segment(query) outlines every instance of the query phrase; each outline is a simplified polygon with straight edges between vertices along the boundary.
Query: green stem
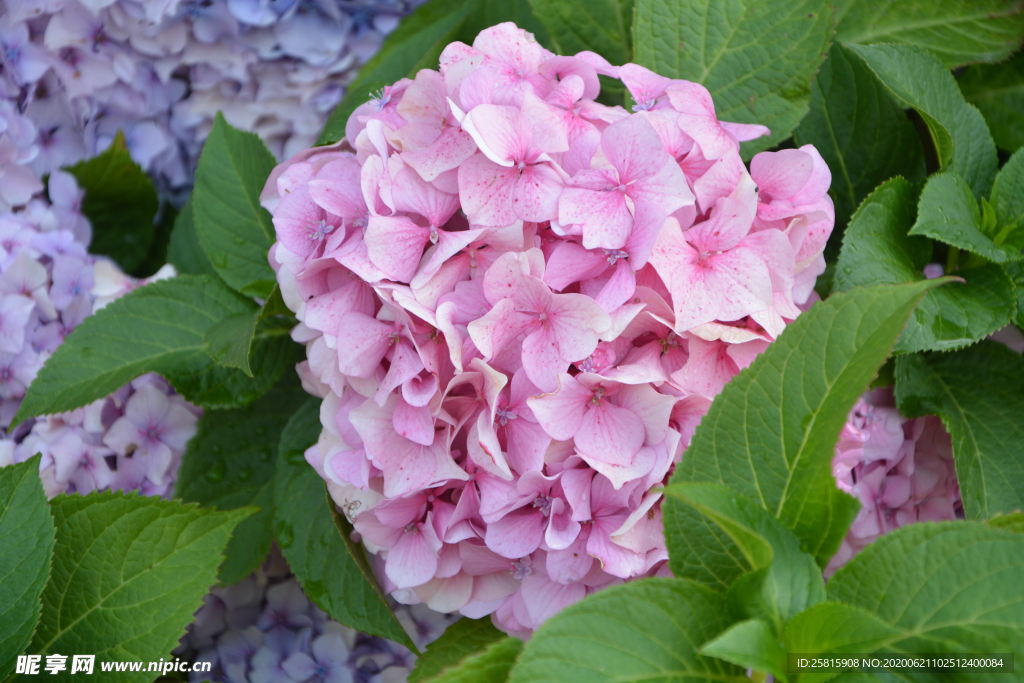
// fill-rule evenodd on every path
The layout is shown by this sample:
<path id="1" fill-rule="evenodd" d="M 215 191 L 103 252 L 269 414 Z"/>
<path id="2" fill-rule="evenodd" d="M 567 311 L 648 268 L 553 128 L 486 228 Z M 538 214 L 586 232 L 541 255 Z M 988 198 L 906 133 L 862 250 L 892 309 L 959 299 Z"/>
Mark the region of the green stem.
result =
<path id="1" fill-rule="evenodd" d="M 959 257 L 960 250 L 956 247 L 950 247 L 945 268 L 945 274 L 950 274 L 954 272 L 958 269 Z"/>

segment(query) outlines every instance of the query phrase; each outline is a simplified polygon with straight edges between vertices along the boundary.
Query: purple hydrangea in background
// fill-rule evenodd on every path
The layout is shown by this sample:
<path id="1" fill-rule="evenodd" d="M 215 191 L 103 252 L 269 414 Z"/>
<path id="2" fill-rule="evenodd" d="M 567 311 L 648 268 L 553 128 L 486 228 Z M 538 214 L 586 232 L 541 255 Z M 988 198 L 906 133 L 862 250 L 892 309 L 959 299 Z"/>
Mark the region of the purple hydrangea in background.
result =
<path id="1" fill-rule="evenodd" d="M 402 645 L 358 632 L 334 621 L 306 598 L 276 547 L 257 571 L 237 584 L 214 589 L 206 598 L 175 655 L 186 660 L 211 662 L 211 673 L 191 673 L 193 683 L 206 680 L 233 683 L 403 683 L 415 663 L 415 655 Z M 411 607 L 396 606 L 396 615 L 421 649 L 441 635 L 454 618 L 431 611 L 424 604 Z"/>
<path id="2" fill-rule="evenodd" d="M 6 0 L 0 3 L 0 88 L 8 106 L 23 112 L 38 131 L 38 143 L 30 165 L 40 175 L 103 151 L 121 129 L 134 160 L 153 175 L 164 191 L 189 186 L 202 144 L 218 110 L 236 127 L 256 132 L 280 159 L 311 146 L 359 66 L 373 55 L 404 14 L 423 0 Z M 0 209 L 8 191 L 24 191 L 23 178 L 2 178 L 0 184 Z M 0 145 L 0 166 L 23 151 Z"/>
<path id="3" fill-rule="evenodd" d="M 892 389 L 878 389 L 865 394 L 853 409 L 837 443 L 832 471 L 840 488 L 860 500 L 861 508 L 840 548 L 826 569 L 826 575 L 830 576 L 858 552 L 883 534 L 915 522 L 954 520 L 963 517 L 961 496 L 957 480 L 950 436 L 937 416 L 908 419 L 897 410 Z"/>
<path id="4" fill-rule="evenodd" d="M 45 361 L 76 326 L 97 309 L 142 283 L 123 274 L 113 262 L 91 256 L 87 250 L 92 231 L 88 221 L 80 212 L 82 193 L 72 175 L 56 169 L 49 175 L 46 188 L 49 201 L 42 196 L 43 184 L 32 165 L 41 150 L 34 124 L 5 100 L 0 103 L 0 155 L 7 153 L 0 161 L 0 429 L 0 466 L 24 461 L 38 453 L 42 454 L 41 475 L 46 495 L 112 489 L 137 490 L 147 495 L 170 495 L 185 446 L 195 432 L 199 410 L 174 393 L 166 381 L 155 375 L 142 376 L 103 399 L 75 411 L 22 422 L 12 431 L 8 429 L 27 390 Z M 164 268 L 149 280 L 172 276 L 173 268 Z"/>

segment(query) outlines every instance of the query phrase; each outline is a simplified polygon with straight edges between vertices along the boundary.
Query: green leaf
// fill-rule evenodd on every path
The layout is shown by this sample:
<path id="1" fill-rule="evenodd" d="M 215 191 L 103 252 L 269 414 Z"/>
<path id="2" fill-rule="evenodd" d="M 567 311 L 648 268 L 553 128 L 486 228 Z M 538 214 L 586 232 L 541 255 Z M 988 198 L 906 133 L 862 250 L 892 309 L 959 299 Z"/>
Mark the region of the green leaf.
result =
<path id="1" fill-rule="evenodd" d="M 235 525 L 251 513 L 250 509 L 218 512 L 155 497 L 142 498 L 135 494 L 106 492 L 87 496 L 59 496 L 51 502 L 57 539 L 50 579 L 43 593 L 42 617 L 28 652 L 36 654 L 94 653 L 98 661 L 155 661 L 170 654 L 214 581 L 221 554 Z M 151 674 L 105 673 L 105 681 L 148 681 Z"/>
<path id="2" fill-rule="evenodd" d="M 1024 153 L 1015 153 L 1007 162 L 996 176 L 991 195 L 991 204 L 995 214 L 996 224 L 1001 232 L 1015 229 L 1019 232 L 1024 226 Z"/>
<path id="3" fill-rule="evenodd" d="M 204 335 L 206 349 L 211 358 L 220 365 L 240 369 L 250 377 L 254 376 L 249 365 L 249 354 L 261 310 L 254 305 L 253 310 L 234 314 L 225 318 L 211 326 Z"/>
<path id="4" fill-rule="evenodd" d="M 697 651 L 700 645 L 709 641 L 730 625 L 724 597 L 701 585 L 682 579 L 660 579 L 654 578 L 612 587 L 598 592 L 566 608 L 546 621 L 526 645 L 510 677 L 510 683 L 564 683 L 570 681 L 605 683 L 628 681 L 647 681 L 663 683 L 692 683 L 700 681 L 748 681 L 742 669 L 716 659 L 700 655 Z"/>
<path id="5" fill-rule="evenodd" d="M 926 238 L 907 235 L 914 222 L 916 201 L 913 187 L 902 178 L 895 178 L 883 184 L 865 200 L 852 219 L 845 234 L 835 273 L 835 291 L 842 292 L 856 287 L 882 283 L 891 284 L 924 280 L 922 269 L 931 258 L 931 242 Z M 928 292 L 916 310 L 895 348 L 898 354 L 928 349 L 947 350 L 959 348 L 975 342 L 1007 324 L 1015 312 L 1014 285 L 1001 266 L 992 264 L 958 271 L 956 275 L 966 281 Z"/>
<path id="6" fill-rule="evenodd" d="M 1024 145 L 1024 53 L 1017 53 L 1010 60 L 996 64 L 971 66 L 959 77 L 959 85 L 967 101 L 978 107 L 986 121 L 996 144 L 1002 149 L 1012 152 Z"/>
<path id="7" fill-rule="evenodd" d="M 978 202 L 967 184 L 956 172 L 937 173 L 930 177 L 922 192 L 918 207 L 918 218 L 908 234 L 927 236 L 952 246 L 972 252 L 997 263 L 1019 260 L 1024 257 L 1019 246 L 1001 243 L 994 230 L 984 224 Z"/>
<path id="8" fill-rule="evenodd" d="M 193 216 L 192 201 L 191 196 L 177 216 L 171 235 L 167 253 L 167 262 L 173 264 L 180 274 L 205 275 L 219 277 L 203 251 L 196 234 Z"/>
<path id="9" fill-rule="evenodd" d="M 294 413 L 281 434 L 274 488 L 274 536 L 307 596 L 336 620 L 356 629 L 400 642 L 415 650 L 414 646 L 392 613 L 374 578 L 362 547 L 350 541 L 351 525 L 343 537 L 332 515 L 333 506 L 325 500 L 323 480 L 304 459 L 304 451 L 317 442 L 321 429 L 319 414 L 320 401 L 310 398 Z"/>
<path id="10" fill-rule="evenodd" d="M 1009 514 L 997 514 L 985 522 L 992 528 L 1001 529 L 1018 533 L 1024 533 L 1024 513 L 1019 511 Z"/>
<path id="11" fill-rule="evenodd" d="M 220 570 L 219 581 L 226 585 L 238 582 L 258 567 L 270 550 L 274 512 L 274 491 L 276 475 L 277 453 L 275 448 L 290 417 L 303 404 L 305 396 L 294 373 L 290 373 L 265 395 L 246 408 L 221 411 L 206 411 L 199 421 L 197 432 L 188 444 L 179 472 L 175 495 L 185 501 L 227 510 L 250 506 L 258 507 L 259 511 L 237 526 L 226 549 L 226 559 Z"/>
<path id="12" fill-rule="evenodd" d="M 169 374 L 168 378 L 179 393 L 189 396 L 191 401 L 206 408 L 217 409 L 229 409 L 247 406 L 268 391 L 285 373 L 293 370 L 295 364 L 304 358 L 304 349 L 290 340 L 289 333 L 295 323 L 294 319 L 264 318 L 257 323 L 256 332 L 249 349 L 248 361 L 252 376 L 241 370 L 217 364 L 210 365 L 195 373 L 177 372 Z M 204 348 L 208 349 L 204 333 Z"/>
<path id="13" fill-rule="evenodd" d="M 701 647 L 700 654 L 724 660 L 743 668 L 769 673 L 784 683 L 788 682 L 786 652 L 776 638 L 771 626 L 760 619 L 751 619 L 734 625 L 711 641 Z"/>
<path id="14" fill-rule="evenodd" d="M 198 163 L 192 200 L 195 227 L 199 242 L 216 272 L 231 287 L 244 295 L 265 298 L 271 293 L 276 280 L 267 258 L 268 251 L 276 237 L 270 213 L 259 204 L 259 196 L 276 161 L 256 134 L 235 129 L 218 113 Z"/>
<path id="15" fill-rule="evenodd" d="M 635 61 L 663 76 L 699 82 L 708 88 L 714 100 L 718 118 L 725 121 L 763 124 L 771 129 L 771 136 L 742 144 L 742 151 L 746 158 L 787 138 L 808 111 L 812 81 L 828 50 L 833 31 L 831 0 L 736 0 L 725 4 L 716 0 L 637 0 L 633 30 Z"/>
<path id="16" fill-rule="evenodd" d="M 555 49 L 561 54 L 570 55 L 587 50 L 593 51 L 607 59 L 613 64 L 624 64 L 632 60 L 631 22 L 634 0 L 530 0 L 533 11 L 549 32 Z"/>
<path id="17" fill-rule="evenodd" d="M 1005 265 L 1005 271 L 1010 278 L 1014 289 L 1016 304 L 1016 312 L 1013 318 L 1014 324 L 1019 328 L 1024 329 L 1024 262 L 1019 261 Z"/>
<path id="18" fill-rule="evenodd" d="M 934 55 L 914 46 L 885 44 L 869 46 L 849 45 L 850 49 L 861 57 L 883 84 L 904 104 L 915 109 L 926 123 L 935 146 L 941 168 L 953 170 L 965 179 L 978 198 L 988 194 L 997 169 L 997 157 L 994 143 L 983 118 L 977 108 L 966 102 L 949 70 L 944 67 Z"/>
<path id="19" fill-rule="evenodd" d="M 521 28 L 534 34 L 543 45 L 549 40 L 543 26 L 532 13 L 527 0 L 432 0 L 423 4 L 405 18 L 394 32 L 390 34 L 376 55 L 359 70 L 359 74 L 347 88 L 346 95 L 329 117 L 317 141 L 317 145 L 332 144 L 344 138 L 346 122 L 356 108 L 372 99 L 375 93 L 405 77 L 413 77 L 420 69 L 437 69 L 439 56 L 446 45 L 454 41 L 472 44 L 477 34 L 485 28 L 507 21 L 513 21 Z"/>
<path id="20" fill-rule="evenodd" d="M 427 646 L 426 651 L 418 658 L 415 669 L 409 674 L 408 683 L 419 683 L 436 678 L 465 659 L 477 653 L 489 645 L 504 638 L 505 634 L 494 627 L 489 619 L 475 619 L 463 618 L 448 627 L 439 639 Z"/>
<path id="21" fill-rule="evenodd" d="M 712 482 L 723 484 L 755 500 L 794 531 L 803 547 L 823 568 L 839 546 L 858 509 L 856 501 L 835 487 L 831 466 L 836 441 L 849 412 L 885 360 L 912 311 L 925 292 L 945 279 L 903 285 L 860 288 L 830 297 L 803 314 L 715 399 L 708 414 L 704 417 L 669 484 Z"/>
<path id="22" fill-rule="evenodd" d="M 473 654 L 440 673 L 437 677 L 416 680 L 450 683 L 503 683 L 508 680 L 509 673 L 523 648 L 523 641 L 513 637 L 504 637 L 483 646 L 483 650 Z M 468 621 L 465 618 L 459 621 Z"/>
<path id="23" fill-rule="evenodd" d="M 1019 0 L 889 0 L 885 2 L 858 2 L 854 0 L 842 0 L 839 4 L 836 40 L 846 43 L 868 44 L 894 42 L 918 46 L 938 56 L 948 69 L 973 62 L 1002 60 L 1020 47 L 1024 26 Z"/>
<path id="24" fill-rule="evenodd" d="M 971 519 L 983 519 L 997 513 L 1008 513 L 1024 507 L 1024 358 L 996 342 L 984 341 L 975 346 L 947 354 L 916 354 L 900 357 L 897 362 L 896 396 L 901 410 L 908 418 L 937 413 L 951 435 L 957 476 L 966 516 Z"/>
<path id="25" fill-rule="evenodd" d="M 907 116 L 863 62 L 840 44 L 832 47 L 813 84 L 809 112 L 794 132 L 796 145 L 813 144 L 832 171 L 832 183 L 829 193 L 835 202 L 836 228 L 830 241 L 837 243 L 850 218 L 862 200 L 883 181 L 896 176 L 903 176 L 915 181 L 923 179 L 925 174 L 924 158 L 919 136 Z"/>
<path id="26" fill-rule="evenodd" d="M 123 134 L 119 131 L 108 149 L 95 157 L 80 162 L 65 169 L 74 175 L 80 187 L 86 191 L 82 204 L 82 212 L 91 221 L 93 234 L 89 253 L 108 256 L 119 264 L 124 271 L 132 272 L 143 262 L 154 238 L 154 218 L 160 203 L 150 178 L 132 159 L 125 145 Z"/>
<path id="27" fill-rule="evenodd" d="M 30 642 L 41 612 L 40 598 L 50 573 L 51 556 L 55 539 L 55 528 L 39 476 L 40 454 L 23 463 L 0 468 L 0 548 L 4 548 L 0 555 L 0 681 L 14 669 L 16 660 Z"/>
<path id="28" fill-rule="evenodd" d="M 795 614 L 824 599 L 825 595 L 821 572 L 813 557 L 803 551 L 796 536 L 757 502 L 724 486 L 716 484 L 675 484 L 665 489 L 666 501 L 663 507 L 666 540 L 673 574 L 681 578 L 699 577 L 706 564 L 697 569 L 685 562 L 687 545 L 686 538 L 690 531 L 685 523 L 688 517 L 678 515 L 683 504 L 697 511 L 727 534 L 734 546 L 723 546 L 722 553 L 730 555 L 735 547 L 743 557 L 744 564 L 757 571 L 742 575 L 731 586 L 728 597 L 731 609 L 738 618 L 759 618 L 772 625 L 779 636 L 786 621 Z M 744 571 L 738 561 L 734 571 Z"/>
<path id="29" fill-rule="evenodd" d="M 816 605 L 797 615 L 786 625 L 784 638 L 787 652 L 797 654 L 871 654 L 900 637 L 900 632 L 866 610 L 850 605 L 834 602 L 829 602 Z M 829 673 L 807 672 L 800 675 L 800 683 L 809 683 L 831 679 L 836 675 Z"/>
<path id="30" fill-rule="evenodd" d="M 827 588 L 830 599 L 861 607 L 902 632 L 905 637 L 887 646 L 887 650 L 901 653 L 1014 652 L 1019 659 L 1024 653 L 1024 587 L 1024 535 L 989 528 L 982 524 L 959 521 L 942 523 L 912 524 L 884 535 L 859 553 L 830 579 Z"/>
<path id="31" fill-rule="evenodd" d="M 929 293 L 921 303 L 895 349 L 899 354 L 925 350 L 954 350 L 968 345 L 1002 328 L 1012 320 L 1016 310 L 1014 284 L 1004 269 L 995 263 L 956 271 L 955 275 L 964 279 L 965 283 L 952 283 L 948 287 Z"/>
<path id="32" fill-rule="evenodd" d="M 248 378 L 239 371 L 216 366 L 205 350 L 204 335 L 209 328 L 224 317 L 251 309 L 252 303 L 209 276 L 186 276 L 153 283 L 129 293 L 88 318 L 73 331 L 46 363 L 30 386 L 12 425 L 30 417 L 72 410 L 108 395 L 132 379 L 148 372 L 157 372 L 167 377 L 173 386 L 190 401 L 201 405 L 223 407 L 250 402 L 270 388 L 282 374 L 295 355 L 296 346 L 288 339 L 286 330 L 261 342 L 260 359 L 255 379 Z"/>

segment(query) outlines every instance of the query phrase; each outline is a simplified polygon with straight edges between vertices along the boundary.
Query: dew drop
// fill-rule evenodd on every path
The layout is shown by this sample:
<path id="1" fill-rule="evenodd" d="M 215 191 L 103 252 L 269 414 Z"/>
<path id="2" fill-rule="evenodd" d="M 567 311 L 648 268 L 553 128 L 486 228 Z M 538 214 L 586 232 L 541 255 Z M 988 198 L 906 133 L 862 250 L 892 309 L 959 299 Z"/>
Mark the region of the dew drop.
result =
<path id="1" fill-rule="evenodd" d="M 282 548 L 286 548 L 290 547 L 294 539 L 294 533 L 292 525 L 284 523 L 278 531 L 277 540 L 278 545 Z"/>
<path id="2" fill-rule="evenodd" d="M 220 482 L 223 478 L 225 471 L 225 462 L 222 460 L 218 460 L 204 475 L 205 479 L 210 483 L 215 484 Z"/>
<path id="3" fill-rule="evenodd" d="M 249 480 L 252 473 L 250 468 L 246 467 L 239 471 L 238 476 L 239 481 L 245 482 Z"/>

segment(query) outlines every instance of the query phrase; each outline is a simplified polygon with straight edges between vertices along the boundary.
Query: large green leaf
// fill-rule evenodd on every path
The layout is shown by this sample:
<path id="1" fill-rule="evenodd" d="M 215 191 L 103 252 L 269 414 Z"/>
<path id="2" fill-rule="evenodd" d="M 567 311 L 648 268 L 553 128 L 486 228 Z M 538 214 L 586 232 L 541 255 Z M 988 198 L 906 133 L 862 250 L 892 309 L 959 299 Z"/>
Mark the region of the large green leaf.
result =
<path id="1" fill-rule="evenodd" d="M 994 530 L 976 522 L 953 522 L 910 525 L 884 535 L 862 551 L 830 579 L 827 590 L 831 599 L 861 607 L 903 633 L 905 637 L 886 646 L 887 650 L 906 653 L 1014 653 L 1018 659 L 1024 655 L 1024 554 L 1024 535 L 1004 530 Z M 970 681 L 1006 680 L 1001 674 L 972 674 Z"/>
<path id="2" fill-rule="evenodd" d="M 85 192 L 81 210 L 89 219 L 92 225 L 93 236 L 90 248 L 90 253 L 108 256 L 118 263 L 125 272 L 133 272 L 144 260 L 154 238 L 154 220 L 159 204 L 158 197 L 151 181 L 144 171 L 131 159 L 122 134 L 118 132 L 110 147 L 102 153 L 68 168 Z"/>
<path id="3" fill-rule="evenodd" d="M 871 654 L 895 640 L 901 635 L 899 631 L 864 609 L 836 602 L 827 602 L 812 607 L 794 617 L 786 626 L 784 639 L 787 651 L 794 654 Z M 800 683 L 813 683 L 833 679 L 836 674 L 813 672 L 807 672 L 800 675 Z"/>
<path id="4" fill-rule="evenodd" d="M 1024 29 L 1024 17 L 1019 0 L 885 0 L 881 2 L 868 2 L 853 0 L 839 0 L 836 39 L 845 43 L 873 44 L 878 43 L 901 43 L 919 46 L 938 56 L 948 68 L 979 61 L 997 61 L 1003 59 L 1020 47 Z"/>
<path id="5" fill-rule="evenodd" d="M 216 366 L 205 350 L 204 334 L 211 326 L 227 316 L 254 309 L 255 305 L 212 277 L 186 275 L 142 287 L 113 302 L 80 324 L 50 358 L 30 386 L 13 424 L 30 417 L 72 410 L 108 395 L 132 379 L 148 372 L 157 372 L 167 377 L 175 388 L 193 403 L 223 407 L 238 403 L 249 403 L 272 386 L 294 356 L 294 346 L 283 332 L 261 343 L 261 362 L 266 364 L 265 371 L 250 379 L 240 371 Z"/>
<path id="6" fill-rule="evenodd" d="M 894 178 L 881 186 L 867 198 L 851 220 L 843 239 L 843 245 L 835 272 L 834 291 L 847 291 L 855 287 L 883 283 L 899 283 L 925 280 L 922 269 L 931 258 L 931 243 L 927 238 L 907 235 L 915 220 L 915 189 L 903 178 Z M 927 293 L 913 315 L 895 348 L 898 354 L 928 349 L 945 350 L 960 348 L 987 336 L 1009 322 L 1016 308 L 1013 283 L 1001 266 L 993 264 L 957 271 L 956 275 L 966 280 Z"/>
<path id="7" fill-rule="evenodd" d="M 523 641 L 513 637 L 503 637 L 495 641 L 484 644 L 481 649 L 448 667 L 436 676 L 428 678 L 414 679 L 437 683 L 503 683 L 508 680 L 509 673 L 523 647 Z M 473 621 L 466 618 L 460 621 Z M 410 683 L 414 680 L 410 677 Z"/>
<path id="8" fill-rule="evenodd" d="M 967 101 L 977 106 L 986 120 L 996 144 L 1002 149 L 1012 152 L 1024 145 L 1024 53 L 1018 53 L 1008 60 L 997 64 L 972 66 L 959 77 L 960 87 Z"/>
<path id="9" fill-rule="evenodd" d="M 1024 508 L 1024 358 L 996 342 L 984 341 L 976 345 L 953 353 L 912 354 L 898 358 L 896 369 L 896 394 L 901 411 L 910 418 L 932 413 L 939 415 L 951 435 L 958 481 L 967 518 L 983 519 L 998 513 L 1007 513 Z"/>
<path id="10" fill-rule="evenodd" d="M 795 535 L 759 503 L 720 484 L 675 484 L 664 490 L 667 498 L 663 507 L 665 534 L 673 575 L 682 578 L 700 578 L 709 567 L 693 554 L 687 540 L 690 525 L 685 524 L 693 515 L 682 514 L 684 507 L 691 508 L 724 531 L 733 543 L 722 548 L 722 554 L 741 554 L 743 560 L 722 574 L 733 574 L 746 568 L 757 570 L 740 576 L 729 590 L 730 607 L 737 617 L 760 619 L 771 625 L 780 637 L 785 623 L 795 614 L 823 600 L 825 596 L 822 574 L 813 557 L 802 551 L 800 542 Z M 721 575 L 717 582 L 710 585 L 713 589 L 725 582 Z M 699 566 L 693 566 L 695 558 Z"/>
<path id="11" fill-rule="evenodd" d="M 142 498 L 135 494 L 105 492 L 86 496 L 59 496 L 51 502 L 57 539 L 50 579 L 43 593 L 42 617 L 28 652 L 35 654 L 95 654 L 98 661 L 155 661 L 170 654 L 216 578 L 216 570 L 233 527 L 253 511 L 241 510 L 218 512 L 155 497 Z M 104 681 L 149 681 L 153 674 L 124 672 L 104 674 Z"/>
<path id="12" fill-rule="evenodd" d="M 850 410 L 883 364 L 916 304 L 927 290 L 946 280 L 860 288 L 830 297 L 800 316 L 755 362 L 727 385 L 703 419 L 670 483 L 709 482 L 724 484 L 757 501 L 794 531 L 822 568 L 838 548 L 858 508 L 856 501 L 835 486 L 831 468 L 835 444 Z"/>
<path id="13" fill-rule="evenodd" d="M 413 77 L 420 69 L 437 69 L 439 56 L 446 45 L 454 41 L 472 44 L 477 33 L 485 28 L 507 21 L 512 21 L 525 30 L 532 32 L 542 44 L 549 41 L 544 27 L 531 12 L 528 0 L 429 0 L 403 19 L 398 28 L 390 34 L 377 54 L 361 68 L 357 77 L 347 88 L 345 97 L 330 115 L 317 141 L 318 145 L 332 144 L 344 137 L 346 124 L 351 114 L 357 107 L 374 98 L 377 92 L 405 77 Z"/>
<path id="14" fill-rule="evenodd" d="M 222 411 L 207 411 L 200 420 L 196 435 L 190 440 L 181 465 L 175 490 L 176 498 L 223 510 L 251 506 L 259 507 L 259 511 L 237 526 L 226 549 L 227 558 L 220 569 L 219 579 L 222 584 L 234 584 L 256 569 L 269 552 L 272 538 L 274 491 L 278 458 L 275 446 L 291 416 L 303 403 L 305 395 L 294 373 L 290 373 L 265 395 L 246 408 Z"/>
<path id="15" fill-rule="evenodd" d="M 811 83 L 828 50 L 833 31 L 832 2 L 828 0 L 637 0 L 633 32 L 633 39 L 636 62 L 666 77 L 695 81 L 706 85 L 714 100 L 720 120 L 763 124 L 771 129 L 771 136 L 742 144 L 744 156 L 748 157 L 787 138 L 807 112 L 811 94 Z"/>
<path id="16" fill-rule="evenodd" d="M 168 246 L 167 257 L 167 262 L 173 264 L 180 274 L 207 275 L 219 277 L 213 267 L 199 243 L 195 228 L 191 196 L 176 218 Z"/>
<path id="17" fill-rule="evenodd" d="M 547 620 L 526 645 L 509 679 L 511 683 L 564 683 L 571 680 L 592 683 L 643 681 L 663 683 L 694 683 L 702 681 L 724 681 L 749 682 L 743 670 L 720 660 L 699 655 L 698 648 L 719 634 L 730 625 L 724 597 L 701 585 L 682 579 L 646 579 L 600 591 L 569 607 Z"/>
<path id="18" fill-rule="evenodd" d="M 55 540 L 55 528 L 38 473 L 41 456 L 37 455 L 26 462 L 0 468 L 0 546 L 3 550 L 0 554 L 0 681 L 14 669 L 16 659 L 30 642 L 41 612 L 40 598 L 50 573 L 51 555 Z"/>
<path id="19" fill-rule="evenodd" d="M 281 434 L 274 488 L 274 535 L 291 568 L 309 598 L 338 621 L 359 630 L 395 640 L 416 649 L 392 613 L 374 578 L 363 549 L 350 539 L 351 525 L 343 537 L 332 515 L 332 503 L 325 499 L 324 482 L 303 457 L 305 449 L 316 443 L 321 430 L 319 415 L 320 401 L 310 398 L 294 413 Z"/>
<path id="20" fill-rule="evenodd" d="M 559 53 L 569 55 L 588 50 L 598 53 L 614 64 L 622 64 L 632 61 L 632 43 L 631 26 L 634 0 L 529 0 L 534 12 L 548 30 L 554 47 Z"/>
<path id="21" fill-rule="evenodd" d="M 1006 241 L 1007 237 L 1016 234 L 1008 230 L 1000 231 L 996 223 L 996 215 L 993 209 L 988 209 L 991 222 L 984 221 L 978 202 L 965 181 L 956 172 L 948 171 L 931 176 L 922 192 L 919 204 L 917 220 L 910 231 L 909 235 L 923 235 L 955 247 L 969 251 L 997 263 L 1019 260 L 1024 256 L 1019 245 L 1012 244 L 1015 240 Z"/>
<path id="22" fill-rule="evenodd" d="M 904 104 L 915 109 L 926 123 L 935 146 L 941 168 L 954 170 L 965 179 L 979 198 L 988 194 L 997 170 L 997 157 L 994 143 L 983 118 L 977 108 L 966 102 L 951 74 L 935 56 L 916 46 L 885 44 L 872 46 L 850 45 L 850 49 L 862 58 L 883 84 Z"/>
<path id="23" fill-rule="evenodd" d="M 904 112 L 863 62 L 840 44 L 832 47 L 813 84 L 809 113 L 793 133 L 798 145 L 814 144 L 832 172 L 832 184 L 829 192 L 835 202 L 836 228 L 830 241 L 837 252 L 843 229 L 862 200 L 883 181 L 898 175 L 917 181 L 925 176 L 924 158 L 919 136 Z"/>
<path id="24" fill-rule="evenodd" d="M 767 622 L 757 619 L 751 619 L 736 624 L 702 647 L 699 652 L 706 656 L 718 658 L 734 664 L 743 668 L 772 674 L 779 682 L 788 683 L 786 652 L 778 640 L 772 628 Z"/>
<path id="25" fill-rule="evenodd" d="M 449 626 L 440 638 L 427 646 L 426 651 L 418 658 L 415 669 L 409 674 L 408 683 L 414 683 L 435 679 L 467 658 L 472 656 L 491 644 L 504 638 L 505 634 L 495 628 L 489 619 L 472 619 L 464 618 Z"/>
<path id="26" fill-rule="evenodd" d="M 244 295 L 267 298 L 275 285 L 275 275 L 267 260 L 268 250 L 276 238 L 271 216 L 259 203 L 259 196 L 271 171 L 276 164 L 275 159 L 256 134 L 235 129 L 218 112 L 197 167 L 192 202 L 194 223 L 199 242 L 217 273 L 227 284 Z"/>

